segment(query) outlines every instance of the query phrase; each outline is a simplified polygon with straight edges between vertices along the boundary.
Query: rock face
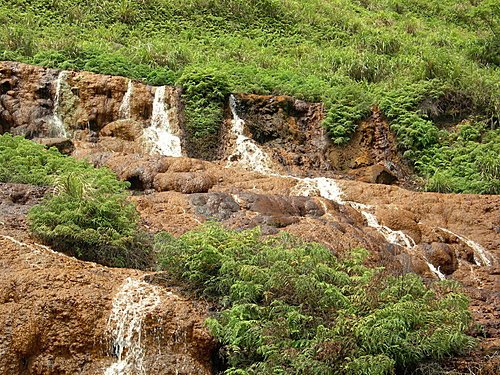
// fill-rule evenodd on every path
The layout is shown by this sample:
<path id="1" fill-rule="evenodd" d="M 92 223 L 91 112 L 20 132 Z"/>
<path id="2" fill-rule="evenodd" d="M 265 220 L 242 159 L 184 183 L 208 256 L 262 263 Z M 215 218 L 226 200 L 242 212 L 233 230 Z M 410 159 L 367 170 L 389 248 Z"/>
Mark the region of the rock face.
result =
<path id="1" fill-rule="evenodd" d="M 148 369 L 147 373 L 164 374 L 212 374 L 211 355 L 214 345 L 204 326 L 208 306 L 182 296 L 175 290 L 152 284 L 155 278 L 136 270 L 114 269 L 78 260 L 53 251 L 28 239 L 22 220 L 27 209 L 43 195 L 43 189 L 13 184 L 1 184 L 0 189 L 0 217 L 4 220 L 0 224 L 0 262 L 2 269 L 0 276 L 0 374 L 9 374 L 142 374 L 141 366 Z M 116 368 L 122 368 L 124 372 L 116 372 Z"/>
<path id="2" fill-rule="evenodd" d="M 326 159 L 326 151 L 330 143 L 324 129 L 320 124 L 323 117 L 323 109 L 321 104 L 310 103 L 285 96 L 264 96 L 239 94 L 234 96 L 233 108 L 227 111 L 227 119 L 223 127 L 223 147 L 221 151 L 222 156 L 230 154 L 234 145 L 231 141 L 231 122 L 234 118 L 233 110 L 244 121 L 245 125 L 244 131 L 248 137 L 257 143 L 283 172 L 289 174 L 302 174 L 303 170 L 312 169 L 325 171 L 331 169 L 330 165 Z"/>
<path id="3" fill-rule="evenodd" d="M 170 132 L 177 136 L 182 136 L 180 89 L 172 87 L 164 88 L 160 101 L 156 100 L 162 88 L 154 87 L 137 82 L 133 82 L 126 78 L 82 72 L 68 71 L 61 71 L 12 62 L 0 62 L 0 133 L 7 132 L 28 137 L 49 138 L 60 137 L 71 138 L 76 145 L 89 143 L 93 145 L 99 144 L 101 149 L 120 152 L 129 151 L 147 153 L 151 150 L 151 140 L 146 129 L 160 127 L 167 121 Z M 162 107 L 160 113 L 155 113 L 155 104 Z"/>
<path id="4" fill-rule="evenodd" d="M 180 89 L 173 87 L 153 87 L 125 78 L 84 72 L 62 71 L 12 62 L 0 62 L 0 133 L 7 132 L 32 138 L 38 138 L 40 143 L 60 148 L 62 152 L 71 153 L 80 158 L 99 151 L 126 154 L 158 154 L 174 156 L 197 156 L 200 152 L 189 145 L 194 144 L 188 137 L 183 125 L 184 115 Z M 250 143 L 263 150 L 263 158 L 269 160 L 269 165 L 280 173 L 305 176 L 319 173 L 332 175 L 340 173 L 365 182 L 389 184 L 404 182 L 409 173 L 396 150 L 394 139 L 386 121 L 376 108 L 370 118 L 360 124 L 351 142 L 345 147 L 332 145 L 321 123 L 323 116 L 323 105 L 316 103 L 310 103 L 285 96 L 267 96 L 234 94 L 234 104 L 229 100 L 225 112 L 225 119 L 210 155 L 205 155 L 208 160 L 235 160 L 234 148 L 236 141 L 232 128 L 235 114 L 244 122 L 242 133 Z"/>

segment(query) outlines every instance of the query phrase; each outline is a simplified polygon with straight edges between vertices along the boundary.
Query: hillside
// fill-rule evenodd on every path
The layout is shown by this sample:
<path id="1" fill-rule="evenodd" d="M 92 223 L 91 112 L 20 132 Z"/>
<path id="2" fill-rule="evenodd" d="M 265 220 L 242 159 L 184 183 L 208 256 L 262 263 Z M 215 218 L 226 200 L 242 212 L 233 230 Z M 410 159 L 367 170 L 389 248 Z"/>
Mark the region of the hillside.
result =
<path id="1" fill-rule="evenodd" d="M 500 7 L 494 0 L 468 2 L 424 0 L 415 1 L 277 0 L 228 1 L 216 0 L 168 1 L 163 0 L 78 2 L 60 0 L 36 1 L 0 1 L 2 23 L 0 39 L 0 56 L 5 60 L 14 60 L 64 69 L 76 69 L 125 76 L 158 85 L 175 84 L 185 87 L 188 128 L 201 148 L 218 129 L 222 115 L 221 108 L 228 92 L 287 94 L 310 101 L 322 101 L 327 112 L 323 123 L 334 143 L 341 144 L 348 142 L 359 120 L 369 116 L 371 106 L 378 106 L 389 119 L 401 150 L 420 176 L 427 190 L 442 192 L 498 193 L 500 188 L 499 175 L 500 146 L 498 126 L 500 87 L 498 34 Z"/>
<path id="2" fill-rule="evenodd" d="M 500 373 L 500 43 L 500 2 L 475 0 L 184 0 L 0 0 L 0 327 L 0 375 L 151 375 L 496 375 Z"/>

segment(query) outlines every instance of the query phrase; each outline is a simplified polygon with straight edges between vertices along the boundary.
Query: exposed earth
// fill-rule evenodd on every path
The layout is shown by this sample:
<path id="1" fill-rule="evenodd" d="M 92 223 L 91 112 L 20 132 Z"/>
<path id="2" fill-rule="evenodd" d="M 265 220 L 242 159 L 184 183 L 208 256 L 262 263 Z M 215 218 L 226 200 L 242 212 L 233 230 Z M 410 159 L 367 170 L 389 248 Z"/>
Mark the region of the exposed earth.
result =
<path id="1" fill-rule="evenodd" d="M 351 142 L 345 147 L 332 146 L 320 124 L 323 114 L 321 105 L 283 97 L 235 94 L 227 105 L 225 119 L 212 154 L 201 161 L 184 135 L 182 105 L 178 88 L 165 89 L 165 102 L 171 132 L 182 142 L 182 155 L 175 157 L 158 155 L 145 135 L 153 122 L 154 102 L 158 89 L 135 82 L 128 108 L 123 106 L 129 88 L 128 79 L 81 72 L 68 72 L 60 95 L 66 104 L 58 110 L 68 134 L 54 132 L 55 83 L 61 72 L 4 61 L 0 66 L 0 131 L 27 136 L 47 145 L 54 145 L 63 152 L 113 170 L 119 178 L 130 182 L 133 193 L 130 198 L 136 205 L 145 228 L 154 233 L 163 230 L 178 236 L 208 220 L 216 220 L 231 228 L 243 229 L 259 226 L 264 236 L 286 231 L 309 241 L 320 242 L 338 254 L 356 247 L 363 247 L 371 251 L 370 263 L 387 267 L 392 273 L 416 272 L 429 281 L 445 278 L 459 281 L 470 298 L 473 316 L 482 327 L 476 333 L 480 340 L 480 350 L 469 357 L 456 360 L 449 365 L 455 368 L 483 368 L 484 374 L 499 372 L 500 328 L 500 200 L 497 196 L 426 193 L 415 191 L 415 180 L 397 149 L 387 122 L 376 108 L 368 119 L 360 124 Z M 153 297 L 143 307 L 143 340 L 173 365 L 160 370 L 146 351 L 143 363 L 159 374 L 209 374 L 212 370 L 212 356 L 215 346 L 203 325 L 209 306 L 187 296 L 178 288 L 154 285 L 157 279 L 142 271 L 109 268 L 67 257 L 34 242 L 28 235 L 25 213 L 51 189 L 19 184 L 0 184 L 0 260 L 3 271 L 0 276 L 0 374 L 92 374 L 102 372 L 117 362 L 117 348 L 110 344 L 114 325 L 121 317 L 113 317 L 113 306 L 121 296 L 134 300 L 133 287 Z"/>

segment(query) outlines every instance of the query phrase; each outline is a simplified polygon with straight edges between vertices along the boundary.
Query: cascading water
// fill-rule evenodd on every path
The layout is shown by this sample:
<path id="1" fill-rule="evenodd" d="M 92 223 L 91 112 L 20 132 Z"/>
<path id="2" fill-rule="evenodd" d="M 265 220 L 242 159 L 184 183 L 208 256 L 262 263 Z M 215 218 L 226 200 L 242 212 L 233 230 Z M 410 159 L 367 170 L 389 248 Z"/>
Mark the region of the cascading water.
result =
<path id="1" fill-rule="evenodd" d="M 238 165 L 246 169 L 251 170 L 265 174 L 274 174 L 270 166 L 271 164 L 270 159 L 262 149 L 251 139 L 244 135 L 244 129 L 245 121 L 238 116 L 236 107 L 237 107 L 236 99 L 234 95 L 230 95 L 229 102 L 233 118 L 232 123 L 232 132 L 236 142 L 234 152 L 228 157 L 228 166 Z"/>
<path id="2" fill-rule="evenodd" d="M 108 321 L 108 326 L 113 338 L 112 345 L 112 349 L 118 360 L 107 368 L 104 373 L 106 375 L 137 375 L 146 374 L 143 362 L 147 350 L 142 344 L 142 327 L 145 317 L 156 309 L 161 302 L 159 292 L 156 287 L 140 280 L 135 279 L 128 277 L 122 285 L 118 293 L 113 300 L 112 311 Z"/>
<path id="3" fill-rule="evenodd" d="M 368 211 L 373 207 L 356 202 L 342 200 L 343 193 L 341 189 L 338 185 L 335 180 L 328 178 L 320 177 L 318 178 L 310 178 L 298 179 L 299 183 L 295 187 L 294 192 L 298 195 L 309 196 L 315 193 L 322 197 L 336 202 L 341 205 L 348 204 L 362 214 L 366 221 L 368 226 L 373 228 L 383 236 L 387 242 L 407 248 L 409 250 L 416 246 L 415 242 L 412 238 L 401 231 L 396 231 L 386 226 L 381 225 L 375 215 Z M 436 275 L 440 280 L 445 279 L 445 275 L 424 257 L 424 259 L 430 271 Z"/>
<path id="4" fill-rule="evenodd" d="M 58 75 L 56 82 L 56 90 L 54 99 L 53 103 L 53 112 L 52 116 L 50 120 L 52 135 L 56 137 L 67 137 L 67 132 L 65 128 L 63 120 L 59 112 L 61 98 L 61 94 L 62 86 L 67 78 L 68 72 L 66 71 L 61 71 Z"/>
<path id="5" fill-rule="evenodd" d="M 128 81 L 127 89 L 122 100 L 122 102 L 119 109 L 119 114 L 121 119 L 127 119 L 131 117 L 131 100 L 133 93 L 133 84 L 132 79 Z"/>
<path id="6" fill-rule="evenodd" d="M 446 275 L 442 273 L 439 269 L 439 267 L 437 268 L 425 258 L 424 259 L 430 271 L 436 275 L 440 280 L 442 280 L 446 279 Z"/>
<path id="7" fill-rule="evenodd" d="M 414 240 L 410 237 L 401 231 L 397 231 L 393 230 L 386 226 L 381 225 L 375 215 L 365 210 L 361 210 L 362 214 L 365 218 L 369 227 L 375 228 L 378 232 L 382 234 L 387 241 L 387 242 L 405 247 L 409 249 L 413 248 L 416 244 Z"/>
<path id="8" fill-rule="evenodd" d="M 495 258 L 489 254 L 486 249 L 479 244 L 469 239 L 455 233 L 447 229 L 443 228 L 438 228 L 445 232 L 454 236 L 464 243 L 473 250 L 474 254 L 474 261 L 476 265 L 483 266 L 491 266 L 493 262 L 491 260 Z"/>
<path id="9" fill-rule="evenodd" d="M 168 113 L 165 102 L 166 86 L 156 87 L 153 103 L 153 108 L 151 121 L 151 125 L 143 131 L 146 145 L 149 147 L 151 153 L 161 155 L 178 157 L 182 156 L 181 139 L 172 133 Z"/>
<path id="10" fill-rule="evenodd" d="M 308 196 L 317 195 L 342 205 L 348 204 L 362 214 L 366 220 L 368 226 L 373 228 L 379 232 L 389 243 L 399 245 L 410 250 L 417 245 L 412 238 L 401 231 L 396 231 L 386 226 L 381 225 L 375 215 L 369 211 L 372 207 L 356 202 L 348 201 L 344 201 L 342 197 L 344 193 L 334 179 L 325 177 L 307 178 L 301 178 L 294 176 L 282 176 L 298 180 L 298 182 L 292 190 L 292 193 L 301 196 Z M 270 160 L 263 150 L 260 149 L 257 143 L 244 135 L 244 128 L 245 122 L 238 116 L 235 96 L 231 95 L 229 102 L 233 118 L 232 123 L 232 129 L 233 135 L 236 139 L 236 145 L 235 149 L 229 158 L 228 167 L 237 164 L 247 169 L 262 173 L 268 175 L 280 176 L 272 170 Z M 428 260 L 424 258 L 430 271 L 436 275 L 439 279 L 444 279 L 445 275 L 433 265 Z"/>

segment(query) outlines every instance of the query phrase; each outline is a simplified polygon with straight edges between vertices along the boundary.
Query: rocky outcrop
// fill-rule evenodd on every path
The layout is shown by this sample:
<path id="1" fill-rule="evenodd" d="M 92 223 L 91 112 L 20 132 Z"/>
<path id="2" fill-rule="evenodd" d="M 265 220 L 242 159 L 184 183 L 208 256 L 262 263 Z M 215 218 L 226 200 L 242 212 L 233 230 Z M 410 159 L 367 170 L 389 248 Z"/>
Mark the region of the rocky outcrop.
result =
<path id="1" fill-rule="evenodd" d="M 27 209 L 40 200 L 46 189 L 16 184 L 0 184 L 0 261 L 2 268 L 0 275 L 0 374 L 119 374 L 115 370 L 121 367 L 128 374 L 142 374 L 141 367 L 148 368 L 148 373 L 163 374 L 212 374 L 211 355 L 214 345 L 203 324 L 207 314 L 207 306 L 183 296 L 176 290 L 153 284 L 162 277 L 134 270 L 114 269 L 75 259 L 56 252 L 29 239 L 24 224 L 24 219 Z"/>
<path id="2" fill-rule="evenodd" d="M 113 325 L 110 321 L 113 305 L 120 302 L 116 298 L 129 298 L 121 303 L 140 303 L 134 293 L 134 288 L 142 288 L 140 299 L 147 299 L 150 292 L 159 302 L 150 308 L 144 316 L 128 316 L 126 306 L 121 306 L 125 311 L 120 318 L 142 320 L 125 322 L 125 329 L 135 329 L 126 324 L 140 324 L 139 331 L 124 340 L 141 340 L 139 350 L 144 358 L 126 358 L 135 354 L 127 352 L 132 344 L 125 343 L 122 361 L 126 362 L 128 373 L 140 373 L 139 362 L 156 374 L 211 374 L 210 354 L 213 346 L 203 324 L 206 311 L 203 305 L 198 305 L 170 290 L 157 286 L 153 286 L 144 281 L 144 274 L 137 271 L 113 269 L 79 261 L 51 251 L 30 241 L 22 243 L 11 237 L 0 234 L 0 260 L 2 267 L 0 278 L 0 374 L 94 374 L 103 373 L 119 360 L 113 330 Z M 142 338 L 134 337 L 141 333 Z"/>
<path id="3" fill-rule="evenodd" d="M 159 88 L 150 86 L 121 77 L 74 71 L 62 71 L 12 62 L 0 62 L 0 133 L 7 132 L 32 138 L 45 138 L 64 137 L 73 140 L 77 148 L 83 144 L 99 145 L 101 150 L 108 150 L 116 152 L 141 152 L 145 154 L 151 151 L 150 139 L 143 134 L 145 129 L 155 125 L 159 121 L 167 121 L 173 133 L 182 136 L 180 89 L 173 87 L 167 87 L 159 103 L 165 110 L 166 119 L 154 119 L 154 107 Z"/>
<path id="4" fill-rule="evenodd" d="M 80 157 L 95 153 L 138 154 L 146 155 L 151 154 L 196 156 L 200 152 L 191 148 L 192 141 L 183 130 L 183 109 L 180 89 L 173 87 L 153 87 L 126 78 L 85 72 L 62 71 L 12 62 L 0 62 L 0 133 L 7 132 L 37 139 L 44 145 L 57 147 L 62 151 Z M 319 174 L 333 176 L 341 174 L 365 182 L 386 184 L 405 183 L 409 172 L 397 150 L 394 137 L 380 111 L 375 108 L 371 117 L 360 123 L 351 141 L 345 146 L 332 145 L 322 124 L 323 106 L 318 103 L 311 103 L 285 96 L 268 96 L 245 94 L 233 94 L 234 102 L 229 99 L 225 111 L 225 117 L 212 153 L 205 158 L 214 161 L 219 160 L 237 165 L 240 155 L 234 151 L 237 141 L 233 132 L 233 123 L 236 116 L 244 122 L 242 131 L 245 137 L 263 151 L 265 155 L 254 157 L 267 159 L 270 168 L 282 174 L 312 176 Z M 158 185 L 161 190 L 165 184 L 164 178 Z M 206 180 L 198 184 L 208 186 Z"/>
<path id="5" fill-rule="evenodd" d="M 390 185 L 398 182 L 403 183 L 407 180 L 411 172 L 398 151 L 395 136 L 390 130 L 388 121 L 377 107 L 373 107 L 371 116 L 358 125 L 350 141 L 344 146 L 331 146 L 328 151 L 328 159 L 334 169 L 343 171 L 358 180 L 369 183 L 377 183 Z"/>
<path id="6" fill-rule="evenodd" d="M 244 121 L 246 135 L 260 146 L 281 169 L 283 173 L 294 174 L 301 174 L 304 170 L 313 169 L 319 171 L 325 171 L 331 169 L 330 165 L 326 159 L 326 152 L 330 144 L 325 129 L 320 125 L 323 117 L 323 109 L 321 104 L 315 103 L 310 103 L 287 96 L 269 96 L 242 94 L 234 95 L 233 108 L 228 108 L 226 115 L 227 119 L 223 127 L 223 147 L 221 151 L 221 157 L 231 154 L 234 144 L 231 138 L 231 122 L 234 118 L 233 110 Z"/>

